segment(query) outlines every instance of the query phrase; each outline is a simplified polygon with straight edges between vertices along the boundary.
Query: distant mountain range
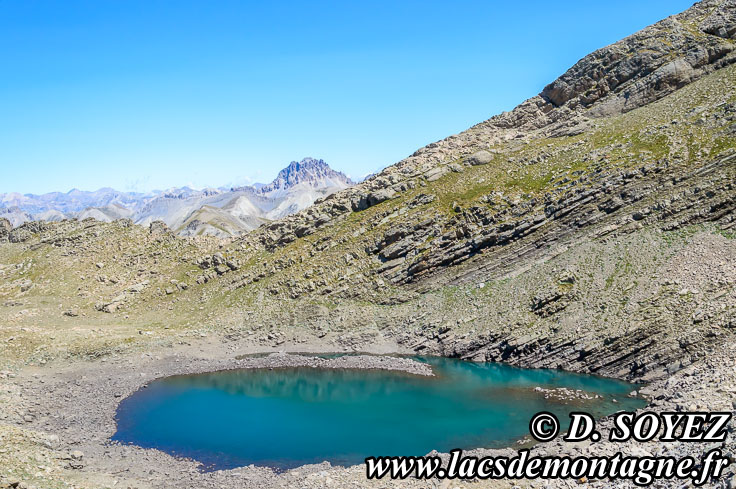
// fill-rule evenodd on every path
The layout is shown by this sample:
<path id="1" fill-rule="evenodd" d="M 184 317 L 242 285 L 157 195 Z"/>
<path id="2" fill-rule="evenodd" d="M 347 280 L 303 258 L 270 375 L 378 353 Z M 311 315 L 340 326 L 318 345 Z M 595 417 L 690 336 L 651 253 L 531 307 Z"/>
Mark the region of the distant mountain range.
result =
<path id="1" fill-rule="evenodd" d="M 164 221 L 175 233 L 186 236 L 203 235 L 232 236 L 255 229 L 263 223 L 292 214 L 309 206 L 316 200 L 354 184 L 344 173 L 333 170 L 321 159 L 305 158 L 299 162 L 293 161 L 270 183 L 233 188 L 209 188 L 198 190 L 185 187 L 147 193 L 123 192 L 108 188 L 91 191 L 72 190 L 66 193 L 54 192 L 40 195 L 12 193 L 0 194 L 0 218 L 7 218 L 14 227 L 31 220 L 57 221 L 72 218 L 83 219 L 91 217 L 101 221 L 129 218 L 138 224 L 147 225 L 156 220 Z"/>

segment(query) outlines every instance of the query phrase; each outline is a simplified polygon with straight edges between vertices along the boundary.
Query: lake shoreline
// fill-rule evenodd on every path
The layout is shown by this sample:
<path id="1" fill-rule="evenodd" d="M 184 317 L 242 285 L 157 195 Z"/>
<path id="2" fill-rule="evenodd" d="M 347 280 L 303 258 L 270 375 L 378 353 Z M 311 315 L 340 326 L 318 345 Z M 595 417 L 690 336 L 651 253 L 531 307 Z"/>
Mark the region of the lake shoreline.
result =
<path id="1" fill-rule="evenodd" d="M 338 353 L 315 356 L 282 353 L 248 358 L 226 370 L 159 378 L 122 400 L 116 412 L 117 428 L 112 440 L 160 450 L 176 456 L 190 457 L 202 463 L 205 470 L 226 470 L 253 464 L 280 472 L 323 461 L 342 467 L 363 464 L 367 455 L 425 455 L 433 450 L 447 452 L 459 448 L 507 448 L 529 436 L 529 421 L 536 412 L 549 411 L 556 414 L 564 431 L 568 425 L 568 413 L 584 410 L 595 417 L 609 415 L 621 409 L 632 410 L 645 406 L 645 400 L 630 394 L 640 387 L 618 380 L 545 369 L 522 369 L 507 365 L 441 357 L 401 357 Z"/>
<path id="2" fill-rule="evenodd" d="M 133 353 L 90 361 L 65 362 L 52 368 L 25 367 L 11 382 L 19 387 L 19 400 L 33 418 L 9 420 L 13 423 L 39 432 L 39 445 L 48 447 L 58 457 L 64 459 L 82 475 L 88 472 L 108 474 L 122 486 L 128 481 L 148 480 L 151 487 L 177 487 L 218 488 L 311 487 L 310 481 L 326 479 L 365 480 L 364 466 L 334 467 L 327 463 L 303 466 L 280 473 L 265 467 L 250 466 L 224 471 L 202 472 L 198 463 L 192 460 L 177 458 L 157 450 L 109 442 L 116 429 L 115 412 L 120 401 L 156 378 L 238 368 L 271 368 L 301 366 L 311 366 L 331 368 L 385 368 L 427 375 L 427 368 L 412 360 L 386 356 L 350 356 L 328 359 L 279 353 L 245 359 L 235 357 L 249 353 L 270 353 L 250 345 L 244 345 L 233 354 L 232 345 L 210 339 L 189 346 L 183 345 L 145 353 Z M 649 398 L 649 408 L 676 409 L 685 394 L 703 387 L 690 368 L 686 368 L 669 378 L 658 381 L 640 389 L 641 394 Z M 556 441 L 536 447 L 550 453 L 564 452 L 574 448 Z M 398 346 L 380 345 L 370 354 L 410 353 Z M 474 450 L 467 452 L 481 455 L 510 453 L 513 448 L 492 450 Z M 696 444 L 679 444 L 680 449 L 692 451 Z M 625 450 L 627 445 L 613 445 L 607 449 Z M 725 365 L 714 356 L 713 368 Z M 327 348 L 320 352 L 316 343 L 313 353 L 330 353 Z M 700 376 L 709 373 L 700 367 L 695 369 Z M 677 382 L 686 384 L 688 388 L 676 388 Z M 281 345 L 281 350 L 289 350 L 289 345 Z M 304 345 L 291 345 L 294 350 Z M 324 487 L 319 482 L 313 487 Z M 133 487 L 142 487 L 138 481 Z M 725 406 L 708 406 L 721 409 Z M 218 358 L 229 354 L 227 359 Z"/>

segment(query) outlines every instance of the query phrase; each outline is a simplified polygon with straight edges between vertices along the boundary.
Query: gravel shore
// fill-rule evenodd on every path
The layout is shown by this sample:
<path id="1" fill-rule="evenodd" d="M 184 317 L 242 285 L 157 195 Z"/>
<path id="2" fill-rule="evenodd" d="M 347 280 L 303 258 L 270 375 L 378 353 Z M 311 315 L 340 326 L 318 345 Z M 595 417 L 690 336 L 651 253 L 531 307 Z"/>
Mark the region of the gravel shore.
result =
<path id="1" fill-rule="evenodd" d="M 241 356 L 245 351 L 226 359 L 216 359 L 222 346 L 217 342 L 209 341 L 174 351 L 120 356 L 92 362 L 81 362 L 47 368 L 25 369 L 15 377 L 4 379 L 14 395 L 16 411 L 2 422 L 32 430 L 37 434 L 32 443 L 24 445 L 24 455 L 32 459 L 52 462 L 51 472 L 58 471 L 79 480 L 81 487 L 224 488 L 428 487 L 422 481 L 366 481 L 364 466 L 333 467 L 328 463 L 304 466 L 281 473 L 262 467 L 249 466 L 225 471 L 203 472 L 196 461 L 173 457 L 160 451 L 110 442 L 109 438 L 115 431 L 115 411 L 120 401 L 156 378 L 228 369 L 294 367 L 380 369 L 398 370 L 418 375 L 432 375 L 430 366 L 409 359 L 380 355 L 361 355 L 330 358 L 279 352 L 256 356 Z M 736 353 L 736 344 L 726 344 L 703 361 L 639 390 L 650 400 L 648 408 L 656 411 L 733 410 L 736 397 L 736 369 L 732 363 Z M 577 455 L 611 455 L 618 451 L 630 455 L 663 454 L 680 457 L 687 455 L 699 456 L 711 447 L 695 443 L 568 443 L 554 441 L 533 447 L 533 453 Z M 429 487 L 509 487 L 513 484 L 503 481 L 463 482 L 454 480 L 451 486 L 433 485 Z M 712 483 L 711 487 L 732 487 L 735 482 L 732 465 L 728 477 Z M 734 455 L 734 430 L 732 425 L 728 440 L 721 447 L 726 454 Z M 470 453 L 482 456 L 512 453 L 510 448 L 505 450 L 476 450 Z M 552 487 L 574 487 L 572 481 L 549 481 Z M 605 439 L 611 422 L 603 420 L 599 427 Z M 610 482 L 588 482 L 595 487 L 610 487 Z M 12 433 L 3 440 L 6 446 L 13 443 Z M 0 482 L 8 484 L 22 481 L 4 480 L 0 474 Z M 682 484 L 666 482 L 663 487 L 675 487 Z M 626 487 L 632 484 L 620 481 L 619 486 Z M 532 482 L 521 487 L 538 486 Z"/>
<path id="2" fill-rule="evenodd" d="M 330 468 L 329 464 L 306 466 L 280 475 L 268 468 L 250 466 L 233 471 L 202 473 L 200 464 L 195 461 L 173 457 L 163 452 L 109 442 L 116 429 L 115 414 L 119 402 L 157 378 L 225 370 L 240 369 L 304 367 L 346 369 L 373 369 L 396 370 L 415 375 L 432 376 L 431 366 L 411 359 L 374 354 L 323 358 L 306 354 L 290 354 L 282 351 L 250 356 L 236 355 L 222 359 L 217 342 L 209 342 L 205 345 L 197 345 L 195 354 L 192 348 L 181 348 L 178 352 L 147 353 L 102 359 L 94 362 L 81 362 L 50 368 L 22 370 L 18 375 L 7 375 L 5 381 L 14 386 L 15 411 L 3 421 L 38 432 L 36 445 L 53 453 L 63 469 L 74 470 L 82 476 L 88 473 L 114 475 L 111 485 L 129 484 L 133 487 L 268 487 L 280 487 L 296 474 L 305 474 Z M 0 474 L 0 487 L 23 481 L 3 480 Z"/>

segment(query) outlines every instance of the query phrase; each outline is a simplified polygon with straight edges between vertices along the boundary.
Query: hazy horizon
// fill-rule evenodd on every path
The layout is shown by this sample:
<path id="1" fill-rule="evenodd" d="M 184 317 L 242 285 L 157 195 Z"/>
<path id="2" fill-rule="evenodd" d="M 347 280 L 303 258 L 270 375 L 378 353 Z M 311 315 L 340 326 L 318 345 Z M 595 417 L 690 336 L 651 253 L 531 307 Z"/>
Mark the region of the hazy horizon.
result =
<path id="1" fill-rule="evenodd" d="M 77 186 L 66 189 L 60 189 L 44 192 L 0 191 L 0 194 L 6 195 L 9 194 L 34 195 L 38 196 L 55 193 L 67 194 L 74 191 L 89 192 L 96 192 L 107 189 L 128 193 L 150 194 L 160 192 L 165 192 L 169 190 L 188 188 L 199 191 L 210 188 L 221 190 L 245 186 L 258 186 L 267 185 L 277 178 L 279 172 L 293 162 L 298 162 L 307 158 L 311 158 L 319 160 L 325 159 L 317 157 L 306 156 L 284 164 L 284 167 L 276 171 L 272 177 L 268 178 L 264 181 L 253 181 L 247 178 L 242 179 L 244 183 L 234 184 L 210 185 L 198 186 L 194 184 L 186 184 L 161 188 L 154 188 L 147 190 L 129 190 L 120 188 L 110 185 L 105 185 L 95 188 L 80 188 Z M 370 173 L 357 177 L 349 175 L 339 168 L 337 168 L 325 161 L 329 165 L 331 169 L 343 173 L 354 182 L 357 183 L 371 175 Z"/>

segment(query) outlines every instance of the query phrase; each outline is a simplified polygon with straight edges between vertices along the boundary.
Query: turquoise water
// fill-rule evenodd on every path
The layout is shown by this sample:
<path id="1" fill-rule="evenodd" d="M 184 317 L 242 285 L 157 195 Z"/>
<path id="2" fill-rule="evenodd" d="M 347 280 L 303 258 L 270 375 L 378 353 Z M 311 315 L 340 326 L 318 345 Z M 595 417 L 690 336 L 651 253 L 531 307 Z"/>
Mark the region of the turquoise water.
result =
<path id="1" fill-rule="evenodd" d="M 299 368 L 241 370 L 172 377 L 155 381 L 122 402 L 117 413 L 118 430 L 112 439 L 196 459 L 207 469 L 222 469 L 253 464 L 283 469 L 326 460 L 335 465 L 358 465 L 368 456 L 397 455 L 424 455 L 432 450 L 447 451 L 454 448 L 505 447 L 528 434 L 528 423 L 534 413 L 545 410 L 555 413 L 564 426 L 568 412 L 580 410 L 599 416 L 643 406 L 643 400 L 626 397 L 634 387 L 625 382 L 552 370 L 530 370 L 489 363 L 475 363 L 443 358 L 420 358 L 433 366 L 437 377 L 423 377 L 390 371 Z M 545 399 L 543 394 L 534 390 L 536 386 L 580 389 L 602 395 L 601 399 L 563 402 Z"/>

